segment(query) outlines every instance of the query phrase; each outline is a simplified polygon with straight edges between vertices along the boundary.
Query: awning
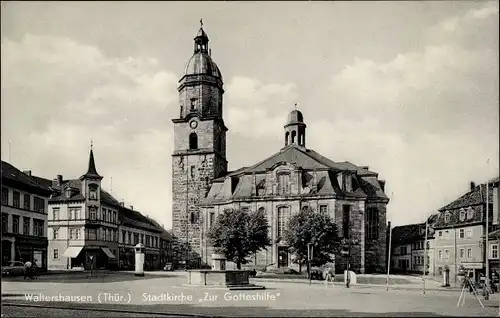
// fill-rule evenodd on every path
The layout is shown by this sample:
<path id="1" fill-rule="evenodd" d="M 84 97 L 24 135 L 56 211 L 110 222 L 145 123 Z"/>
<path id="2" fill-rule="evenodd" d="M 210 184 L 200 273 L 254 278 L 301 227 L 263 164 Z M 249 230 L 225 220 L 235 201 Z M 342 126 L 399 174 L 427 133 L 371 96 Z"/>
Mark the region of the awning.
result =
<path id="1" fill-rule="evenodd" d="M 116 258 L 113 254 L 109 249 L 110 248 L 103 247 L 101 248 L 108 257 L 108 258 L 112 259 L 116 259 Z"/>
<path id="2" fill-rule="evenodd" d="M 83 246 L 71 246 L 67 248 L 63 255 L 65 257 L 67 257 L 76 258 L 79 254 L 83 248 Z"/>

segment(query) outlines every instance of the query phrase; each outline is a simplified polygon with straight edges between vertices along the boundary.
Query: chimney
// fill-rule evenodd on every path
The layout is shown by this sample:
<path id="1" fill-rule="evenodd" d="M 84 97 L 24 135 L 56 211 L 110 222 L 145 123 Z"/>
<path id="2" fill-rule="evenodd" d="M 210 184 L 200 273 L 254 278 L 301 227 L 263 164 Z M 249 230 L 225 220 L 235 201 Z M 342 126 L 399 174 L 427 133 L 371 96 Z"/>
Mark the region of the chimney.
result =
<path id="1" fill-rule="evenodd" d="M 470 191 L 472 191 L 476 186 L 475 182 L 471 181 L 470 184 Z"/>
<path id="2" fill-rule="evenodd" d="M 24 170 L 23 173 L 29 176 L 33 175 L 32 174 L 31 170 Z"/>
<path id="3" fill-rule="evenodd" d="M 134 209 L 133 205 L 130 205 L 130 209 L 133 210 L 134 210 Z"/>
<path id="4" fill-rule="evenodd" d="M 386 181 L 384 180 L 379 180 L 380 185 L 383 192 L 385 192 L 385 185 Z"/>
<path id="5" fill-rule="evenodd" d="M 57 185 L 60 186 L 62 185 L 63 181 L 63 176 L 61 175 L 57 175 Z"/>
<path id="6" fill-rule="evenodd" d="M 120 206 L 124 207 L 124 203 L 122 200 L 120 203 L 119 201 Z"/>

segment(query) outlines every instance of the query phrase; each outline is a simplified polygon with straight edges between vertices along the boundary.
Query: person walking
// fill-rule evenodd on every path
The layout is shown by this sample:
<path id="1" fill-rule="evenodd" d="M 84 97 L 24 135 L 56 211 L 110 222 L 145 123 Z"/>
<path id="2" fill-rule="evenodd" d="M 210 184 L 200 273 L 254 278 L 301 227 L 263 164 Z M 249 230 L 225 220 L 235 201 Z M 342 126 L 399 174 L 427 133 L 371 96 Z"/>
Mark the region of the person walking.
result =
<path id="1" fill-rule="evenodd" d="M 333 268 L 327 268 L 325 272 L 325 279 L 324 283 L 326 287 L 328 284 L 328 282 L 330 282 L 332 283 L 332 287 L 334 287 L 335 271 L 335 269 Z"/>
<path id="2" fill-rule="evenodd" d="M 31 270 L 32 264 L 28 259 L 24 265 L 24 269 L 25 269 L 24 273 L 24 277 L 25 281 L 28 277 L 31 277 Z"/>

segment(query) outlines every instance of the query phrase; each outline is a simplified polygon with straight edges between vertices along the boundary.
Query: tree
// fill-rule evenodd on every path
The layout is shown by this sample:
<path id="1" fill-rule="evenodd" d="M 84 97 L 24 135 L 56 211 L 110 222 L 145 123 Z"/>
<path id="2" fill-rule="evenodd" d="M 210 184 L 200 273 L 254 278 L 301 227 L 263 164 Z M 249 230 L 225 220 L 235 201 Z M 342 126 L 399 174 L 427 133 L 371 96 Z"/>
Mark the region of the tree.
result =
<path id="1" fill-rule="evenodd" d="M 316 266 L 320 266 L 332 261 L 333 255 L 339 251 L 341 244 L 336 225 L 328 215 L 316 213 L 309 209 L 302 209 L 299 213 L 294 215 L 289 219 L 287 228 L 284 232 L 284 238 L 290 247 L 291 251 L 295 256 L 295 261 L 301 266 L 307 262 L 308 254 L 307 243 L 313 243 L 313 258 L 311 265 Z"/>
<path id="2" fill-rule="evenodd" d="M 266 216 L 260 211 L 249 213 L 239 210 L 228 210 L 219 216 L 214 224 L 207 234 L 210 244 L 214 247 L 217 252 L 224 253 L 227 260 L 235 262 L 238 269 L 241 269 L 241 265 L 246 263 L 246 257 L 257 252 L 270 244 L 268 229 L 268 222 Z"/>

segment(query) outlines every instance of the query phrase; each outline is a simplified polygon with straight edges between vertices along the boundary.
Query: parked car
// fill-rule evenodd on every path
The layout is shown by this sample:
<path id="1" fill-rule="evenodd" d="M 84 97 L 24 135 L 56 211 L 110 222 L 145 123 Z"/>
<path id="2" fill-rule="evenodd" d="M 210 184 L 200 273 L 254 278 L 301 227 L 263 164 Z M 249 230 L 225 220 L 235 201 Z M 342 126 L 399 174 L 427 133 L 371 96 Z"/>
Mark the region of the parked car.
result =
<path id="1" fill-rule="evenodd" d="M 2 268 L 2 273 L 1 271 L 2 276 L 17 276 L 24 275 L 25 270 L 24 265 L 24 263 L 19 261 L 10 261 L 7 266 L 3 267 Z"/>

